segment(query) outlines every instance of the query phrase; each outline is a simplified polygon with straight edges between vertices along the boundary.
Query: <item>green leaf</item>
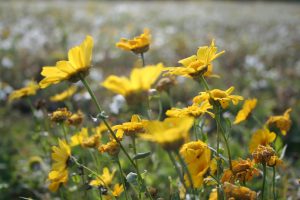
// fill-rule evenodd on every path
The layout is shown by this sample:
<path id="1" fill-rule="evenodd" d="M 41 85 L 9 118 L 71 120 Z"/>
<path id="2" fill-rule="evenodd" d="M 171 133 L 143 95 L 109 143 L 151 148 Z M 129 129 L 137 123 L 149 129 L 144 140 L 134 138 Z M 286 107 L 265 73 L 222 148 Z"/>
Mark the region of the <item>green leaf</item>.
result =
<path id="1" fill-rule="evenodd" d="M 150 150 L 149 152 L 139 153 L 135 155 L 134 154 L 133 160 L 136 160 L 145 158 L 151 155 L 151 154 Z"/>

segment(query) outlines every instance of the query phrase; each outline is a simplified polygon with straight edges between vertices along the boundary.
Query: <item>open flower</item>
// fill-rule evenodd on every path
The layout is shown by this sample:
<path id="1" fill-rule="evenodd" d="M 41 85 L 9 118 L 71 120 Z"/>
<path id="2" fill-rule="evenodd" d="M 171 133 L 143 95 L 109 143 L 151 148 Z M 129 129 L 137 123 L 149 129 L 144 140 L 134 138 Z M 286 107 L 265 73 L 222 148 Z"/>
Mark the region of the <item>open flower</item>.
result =
<path id="1" fill-rule="evenodd" d="M 121 194 L 124 190 L 124 188 L 122 184 L 115 184 L 112 192 L 113 196 L 117 197 L 121 195 Z"/>
<path id="2" fill-rule="evenodd" d="M 180 109 L 178 108 L 173 108 L 170 110 L 166 111 L 166 115 L 170 117 L 194 117 L 196 118 L 201 116 L 206 113 L 210 115 L 212 117 L 214 117 L 214 114 L 208 110 L 213 108 L 213 106 L 207 101 L 205 101 L 199 104 L 194 104 L 185 108 Z"/>
<path id="3" fill-rule="evenodd" d="M 83 141 L 88 138 L 88 129 L 86 128 L 82 128 L 80 132 L 77 133 L 71 137 L 71 141 L 70 146 L 74 147 L 72 146 L 82 145 Z"/>
<path id="4" fill-rule="evenodd" d="M 97 178 L 93 180 L 88 184 L 95 187 L 104 186 L 108 187 L 112 182 L 113 176 L 114 178 L 115 171 L 114 169 L 111 173 L 107 167 L 105 167 L 104 169 L 103 167 L 103 171 L 102 173 L 99 177 L 95 177 Z"/>
<path id="5" fill-rule="evenodd" d="M 234 122 L 232 123 L 237 124 L 247 119 L 248 116 L 256 106 L 257 102 L 257 99 L 255 98 L 253 99 L 249 99 L 245 101 L 242 108 L 238 113 L 236 117 Z"/>
<path id="6" fill-rule="evenodd" d="M 70 97 L 76 92 L 77 88 L 78 87 L 72 86 L 70 87 L 66 90 L 62 92 L 51 97 L 50 96 L 50 101 L 55 102 L 63 101 Z"/>
<path id="7" fill-rule="evenodd" d="M 187 143 L 182 146 L 180 150 L 180 154 L 183 158 L 187 166 L 192 178 L 194 188 L 198 188 L 202 185 L 203 181 L 203 177 L 206 172 L 210 166 L 210 160 L 211 152 L 206 143 L 203 142 L 199 140 L 198 141 L 194 141 Z M 190 185 L 187 175 L 185 175 L 185 179 L 188 185 Z"/>
<path id="8" fill-rule="evenodd" d="M 198 96 L 194 97 L 193 102 L 198 104 L 204 101 L 208 101 L 207 100 L 211 101 L 215 101 L 219 102 L 223 109 L 226 109 L 229 105 L 230 101 L 231 102 L 235 105 L 237 105 L 239 101 L 243 100 L 243 97 L 238 95 L 232 95 L 230 94 L 234 91 L 234 87 L 231 87 L 225 91 L 219 89 L 215 89 L 208 91 L 204 92 L 200 92 Z"/>
<path id="9" fill-rule="evenodd" d="M 151 40 L 151 36 L 150 31 L 149 29 L 144 29 L 144 31 L 141 35 L 136 37 L 132 39 L 127 39 L 123 38 L 122 37 L 120 41 L 116 43 L 116 47 L 120 48 L 127 51 L 131 51 L 137 54 L 146 52 L 148 51 Z"/>
<path id="10" fill-rule="evenodd" d="M 160 63 L 156 65 L 147 66 L 143 68 L 134 68 L 132 71 L 129 79 L 126 77 L 120 77 L 113 75 L 109 76 L 101 85 L 109 90 L 110 90 L 125 97 L 127 101 L 130 97 L 131 97 L 143 92 L 147 92 L 155 82 L 160 75 L 164 67 L 163 64 Z"/>
<path id="11" fill-rule="evenodd" d="M 264 128 L 256 131 L 253 135 L 250 141 L 249 148 L 250 153 L 251 153 L 260 145 L 266 146 L 273 142 L 275 140 L 276 136 L 277 135 L 273 132 L 270 132 L 269 129 L 265 128 Z"/>
<path id="12" fill-rule="evenodd" d="M 39 89 L 39 85 L 34 81 L 30 81 L 27 85 L 27 86 L 20 89 L 14 91 L 10 94 L 8 99 L 10 103 L 11 102 L 15 100 L 19 99 L 23 97 L 34 95 L 35 95 L 37 90 Z"/>
<path id="13" fill-rule="evenodd" d="M 289 113 L 293 110 L 290 108 L 286 110 L 283 115 L 275 116 L 271 116 L 266 123 L 266 124 L 270 125 L 274 124 L 275 126 L 281 130 L 282 135 L 286 135 L 287 131 L 289 131 L 289 130 L 291 126 L 291 122 Z"/>
<path id="14" fill-rule="evenodd" d="M 142 139 L 158 143 L 159 144 L 166 150 L 170 151 L 179 149 L 184 143 L 188 138 L 188 132 L 191 127 L 193 124 L 194 119 L 190 117 L 187 117 L 183 118 L 166 118 L 163 122 L 159 121 L 149 121 L 145 122 L 145 127 L 146 133 L 144 134 L 139 134 L 139 135 Z"/>
<path id="15" fill-rule="evenodd" d="M 181 60 L 178 62 L 184 66 L 180 67 L 170 67 L 166 68 L 168 71 L 167 75 L 168 74 L 180 75 L 193 78 L 197 78 L 202 75 L 207 76 L 212 76 L 212 72 L 213 66 L 212 61 L 214 60 L 224 53 L 226 52 L 224 51 L 220 51 L 222 52 L 217 53 L 217 48 L 215 45 L 215 43 L 213 39 L 210 46 L 206 46 L 200 47 L 198 48 L 197 55 L 193 55 L 187 58 Z"/>
<path id="16" fill-rule="evenodd" d="M 90 70 L 91 63 L 93 43 L 93 38 L 90 36 L 86 36 L 85 40 L 81 44 L 70 49 L 68 53 L 68 60 L 58 61 L 55 66 L 44 66 L 41 75 L 45 77 L 39 84 L 41 88 L 45 88 L 52 84 L 56 84 L 62 81 L 67 80 L 75 81 L 79 80 L 78 74 L 82 74 L 83 75 L 88 73 L 89 68 Z"/>
<path id="17" fill-rule="evenodd" d="M 123 133 L 118 132 L 118 134 L 122 134 L 125 133 L 125 135 L 130 136 L 135 136 L 136 134 L 145 132 L 144 128 L 144 124 L 145 120 L 141 120 L 139 116 L 137 115 L 132 115 L 131 120 L 130 122 L 126 122 L 120 125 L 116 125 L 112 127 L 112 130 L 117 130 L 122 132 Z"/>
<path id="18" fill-rule="evenodd" d="M 59 140 L 59 147 L 55 146 L 52 147 L 52 152 L 51 156 L 53 161 L 51 170 L 49 174 L 48 175 L 48 179 L 50 182 L 49 189 L 54 192 L 58 189 L 61 183 L 67 184 L 66 183 L 68 180 L 68 171 L 67 169 L 69 160 L 71 156 L 71 149 L 67 143 L 65 141 Z"/>

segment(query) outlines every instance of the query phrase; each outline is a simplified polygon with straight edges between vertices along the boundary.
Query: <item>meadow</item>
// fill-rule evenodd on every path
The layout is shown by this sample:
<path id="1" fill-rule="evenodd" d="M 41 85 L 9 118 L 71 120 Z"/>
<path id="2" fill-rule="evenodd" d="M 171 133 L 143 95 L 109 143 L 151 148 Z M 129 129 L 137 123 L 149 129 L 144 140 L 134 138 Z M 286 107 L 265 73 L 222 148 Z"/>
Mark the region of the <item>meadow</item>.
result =
<path id="1" fill-rule="evenodd" d="M 0 199 L 216 199 L 300 199 L 300 163 L 299 159 L 300 129 L 300 100 L 300 4 L 294 3 L 184 2 L 111 2 L 38 2 L 12 1 L 0 2 Z"/>

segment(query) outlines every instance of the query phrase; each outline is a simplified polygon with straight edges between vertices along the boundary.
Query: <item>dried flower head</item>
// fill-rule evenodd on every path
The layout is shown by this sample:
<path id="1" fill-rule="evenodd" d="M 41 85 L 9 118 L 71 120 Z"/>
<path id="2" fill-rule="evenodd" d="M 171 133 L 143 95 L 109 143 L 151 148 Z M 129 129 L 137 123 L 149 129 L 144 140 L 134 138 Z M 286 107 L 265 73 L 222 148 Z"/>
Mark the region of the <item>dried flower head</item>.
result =
<path id="1" fill-rule="evenodd" d="M 253 158 L 256 163 L 267 164 L 270 162 L 270 164 L 274 164 L 274 160 L 275 152 L 273 148 L 268 145 L 268 146 L 259 145 L 253 152 L 252 154 Z"/>
<path id="2" fill-rule="evenodd" d="M 58 108 L 57 110 L 50 114 L 50 117 L 51 121 L 58 123 L 62 123 L 67 120 L 69 119 L 69 117 L 73 114 L 66 108 Z"/>
<path id="3" fill-rule="evenodd" d="M 276 136 L 277 135 L 273 132 L 270 132 L 269 129 L 265 128 L 264 128 L 256 131 L 253 135 L 250 141 L 249 148 L 250 153 L 251 153 L 260 145 L 266 146 L 273 142 L 275 140 Z"/>
<path id="4" fill-rule="evenodd" d="M 98 149 L 99 152 L 102 153 L 106 152 L 110 155 L 112 156 L 116 156 L 118 155 L 120 151 L 120 147 L 117 141 L 113 140 L 110 141 L 106 144 L 101 145 Z"/>
<path id="5" fill-rule="evenodd" d="M 78 111 L 76 112 L 78 113 L 73 113 L 68 119 L 68 124 L 70 125 L 77 126 L 81 125 L 81 124 L 83 120 L 84 115 L 80 110 Z"/>
<path id="6" fill-rule="evenodd" d="M 243 200 L 255 200 L 257 199 L 257 195 L 255 191 L 253 191 L 246 187 L 241 186 L 237 186 L 227 182 L 225 182 L 223 186 L 224 194 L 225 192 L 226 199 Z"/>

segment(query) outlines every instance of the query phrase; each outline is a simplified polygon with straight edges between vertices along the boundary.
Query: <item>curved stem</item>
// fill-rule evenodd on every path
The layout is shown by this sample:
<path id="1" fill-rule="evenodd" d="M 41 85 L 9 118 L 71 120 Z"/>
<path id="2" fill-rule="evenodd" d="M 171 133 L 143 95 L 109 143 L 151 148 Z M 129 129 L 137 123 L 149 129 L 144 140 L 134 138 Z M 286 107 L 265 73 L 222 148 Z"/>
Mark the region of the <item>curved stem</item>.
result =
<path id="1" fill-rule="evenodd" d="M 143 67 L 145 67 L 145 62 L 144 53 L 139 54 L 141 55 L 141 56 Z"/>
<path id="2" fill-rule="evenodd" d="M 147 188 L 144 180 L 139 172 L 138 173 L 137 167 L 136 165 L 127 152 L 124 147 L 121 143 L 116 136 L 114 132 L 110 126 L 105 118 L 101 118 L 103 122 L 109 131 L 109 132 L 114 139 L 119 145 L 122 151 L 125 155 L 131 164 L 135 169 L 137 172 L 138 177 L 141 181 L 145 189 L 147 194 L 151 200 L 152 200 L 152 197 Z M 99 103 L 98 102 L 96 97 L 94 93 L 91 89 L 88 83 L 85 79 L 80 73 L 79 75 L 80 79 L 83 84 L 88 91 L 94 103 L 95 103 L 99 113 L 102 113 L 103 111 Z"/>

